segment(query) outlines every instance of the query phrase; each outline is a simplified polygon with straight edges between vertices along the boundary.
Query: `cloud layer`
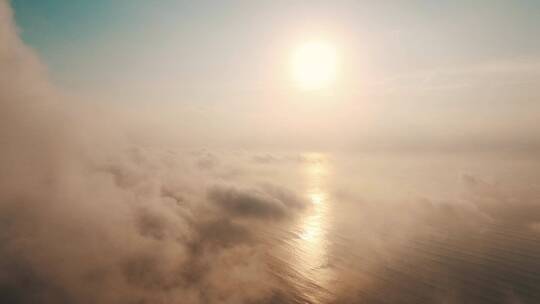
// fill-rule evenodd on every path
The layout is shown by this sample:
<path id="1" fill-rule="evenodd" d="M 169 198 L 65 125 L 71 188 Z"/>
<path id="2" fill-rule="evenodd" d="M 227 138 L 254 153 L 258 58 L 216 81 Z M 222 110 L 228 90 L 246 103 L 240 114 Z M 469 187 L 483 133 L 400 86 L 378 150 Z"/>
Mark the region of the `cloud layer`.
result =
<path id="1" fill-rule="evenodd" d="M 8 3 L 0 1 L 0 136 L 2 143 L 0 157 L 0 303 L 237 303 L 258 301 L 270 298 L 275 287 L 264 262 L 264 252 L 253 227 L 241 222 L 245 218 L 252 221 L 282 221 L 290 218 L 301 209 L 302 201 L 282 187 L 227 183 L 211 172 L 213 162 L 196 152 L 194 156 L 158 149 L 147 149 L 131 145 L 113 122 L 102 120 L 105 126 L 89 122 L 92 115 L 99 115 L 99 110 L 90 110 L 82 104 L 71 104 L 49 84 L 44 69 L 34 55 L 19 39 Z"/>

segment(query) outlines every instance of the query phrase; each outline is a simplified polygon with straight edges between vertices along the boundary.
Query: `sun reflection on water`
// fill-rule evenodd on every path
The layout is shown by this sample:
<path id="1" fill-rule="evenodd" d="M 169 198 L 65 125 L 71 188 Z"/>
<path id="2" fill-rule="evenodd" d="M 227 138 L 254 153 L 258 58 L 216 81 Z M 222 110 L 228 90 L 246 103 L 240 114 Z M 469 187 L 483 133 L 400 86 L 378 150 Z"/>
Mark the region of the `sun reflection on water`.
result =
<path id="1" fill-rule="evenodd" d="M 310 201 L 313 205 L 314 210 L 312 214 L 308 215 L 303 223 L 302 227 L 303 231 L 300 235 L 300 238 L 306 241 L 313 242 L 318 242 L 321 237 L 323 232 L 321 225 L 321 212 L 320 208 L 325 206 L 321 206 L 324 202 L 324 194 L 320 192 L 309 193 Z"/>
<path id="2" fill-rule="evenodd" d="M 309 159 L 305 168 L 306 184 L 306 195 L 312 205 L 306 213 L 304 217 L 299 221 L 297 226 L 298 236 L 293 245 L 295 253 L 295 268 L 304 278 L 307 282 L 306 286 L 310 286 L 305 293 L 313 302 L 320 302 L 326 295 L 332 276 L 332 272 L 329 266 L 328 255 L 328 240 L 327 236 L 329 221 L 329 202 L 328 195 L 325 191 L 325 183 L 328 173 L 328 166 L 323 155 L 318 154 Z"/>

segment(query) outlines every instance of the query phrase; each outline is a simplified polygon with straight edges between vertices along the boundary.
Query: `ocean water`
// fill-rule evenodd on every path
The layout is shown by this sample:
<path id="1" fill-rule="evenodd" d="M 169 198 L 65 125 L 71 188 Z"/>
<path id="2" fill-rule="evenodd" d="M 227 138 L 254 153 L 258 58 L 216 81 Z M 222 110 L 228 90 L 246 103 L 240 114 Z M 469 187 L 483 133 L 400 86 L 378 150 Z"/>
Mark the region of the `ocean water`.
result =
<path id="1" fill-rule="evenodd" d="M 540 170 L 538 161 L 528 158 L 451 156 L 397 156 L 333 155 L 313 153 L 296 165 L 263 164 L 270 180 L 288 175 L 293 177 L 289 183 L 306 197 L 310 205 L 289 223 L 269 226 L 264 230 L 263 236 L 268 248 L 266 259 L 270 270 L 282 288 L 275 292 L 270 302 L 311 303 L 540 303 Z"/>

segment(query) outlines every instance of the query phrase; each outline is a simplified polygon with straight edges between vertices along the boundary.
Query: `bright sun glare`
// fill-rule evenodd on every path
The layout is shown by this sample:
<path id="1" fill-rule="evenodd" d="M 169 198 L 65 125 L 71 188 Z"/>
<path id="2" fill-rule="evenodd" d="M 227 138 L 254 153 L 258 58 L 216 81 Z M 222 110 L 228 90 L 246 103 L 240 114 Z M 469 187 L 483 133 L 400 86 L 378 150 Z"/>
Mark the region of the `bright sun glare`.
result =
<path id="1" fill-rule="evenodd" d="M 316 90 L 326 88 L 332 84 L 336 80 L 337 64 L 337 53 L 335 48 L 330 44 L 318 41 L 316 42 L 310 42 L 300 46 L 294 51 L 292 58 L 292 69 L 293 79 L 300 88 L 306 90 Z"/>

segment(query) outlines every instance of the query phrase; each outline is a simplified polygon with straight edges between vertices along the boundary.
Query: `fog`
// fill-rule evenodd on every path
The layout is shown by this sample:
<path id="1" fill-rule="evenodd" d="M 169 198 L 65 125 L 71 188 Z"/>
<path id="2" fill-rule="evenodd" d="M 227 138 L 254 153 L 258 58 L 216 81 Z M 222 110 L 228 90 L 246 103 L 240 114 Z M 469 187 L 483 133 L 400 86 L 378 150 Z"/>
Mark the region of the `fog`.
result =
<path id="1" fill-rule="evenodd" d="M 426 303 L 537 303 L 540 298 L 540 165 L 536 156 L 537 142 L 511 143 L 504 141 L 468 144 L 466 140 L 451 144 L 415 145 L 414 140 L 401 144 L 390 137 L 367 144 L 348 144 L 348 133 L 330 129 L 322 141 L 305 129 L 296 135 L 285 127 L 274 134 L 264 132 L 264 122 L 248 131 L 234 117 L 205 110 L 159 108 L 125 104 L 89 103 L 81 97 L 74 97 L 51 83 L 44 63 L 20 39 L 8 1 L 0 1 L 0 303 Z M 207 118 L 194 127 L 192 111 Z M 341 136 L 331 141 L 333 132 Z"/>

